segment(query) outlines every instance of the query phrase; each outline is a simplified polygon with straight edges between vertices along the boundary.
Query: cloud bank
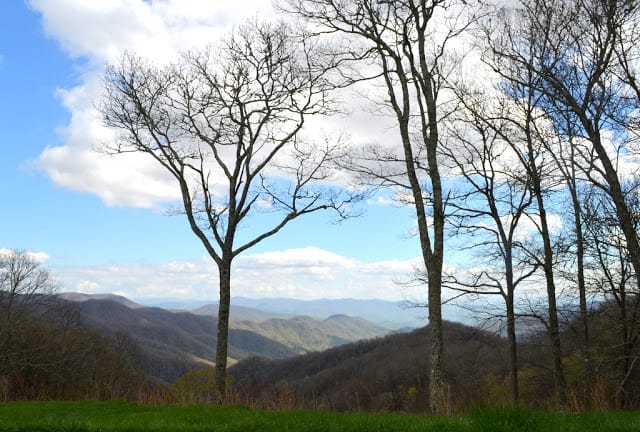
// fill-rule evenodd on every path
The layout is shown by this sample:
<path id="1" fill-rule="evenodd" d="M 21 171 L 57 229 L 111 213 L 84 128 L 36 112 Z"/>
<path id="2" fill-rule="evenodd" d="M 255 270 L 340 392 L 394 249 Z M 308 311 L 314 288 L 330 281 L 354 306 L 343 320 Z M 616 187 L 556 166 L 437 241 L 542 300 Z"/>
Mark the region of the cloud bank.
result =
<path id="1" fill-rule="evenodd" d="M 414 299 L 424 296 L 419 294 L 424 288 L 412 288 L 397 284 L 398 280 L 406 279 L 420 263 L 420 259 L 363 262 L 313 247 L 239 256 L 232 267 L 232 295 L 254 298 L 275 297 L 288 297 L 306 300 L 322 298 L 370 298 L 394 300 Z M 211 259 L 203 257 L 194 260 L 159 263 L 139 262 L 116 263 L 90 267 L 61 267 L 53 269 L 64 291 L 75 291 L 89 294 L 106 293 L 116 293 L 137 300 L 161 298 L 178 298 L 188 300 L 214 301 L 218 299 L 218 280 L 217 269 Z"/>

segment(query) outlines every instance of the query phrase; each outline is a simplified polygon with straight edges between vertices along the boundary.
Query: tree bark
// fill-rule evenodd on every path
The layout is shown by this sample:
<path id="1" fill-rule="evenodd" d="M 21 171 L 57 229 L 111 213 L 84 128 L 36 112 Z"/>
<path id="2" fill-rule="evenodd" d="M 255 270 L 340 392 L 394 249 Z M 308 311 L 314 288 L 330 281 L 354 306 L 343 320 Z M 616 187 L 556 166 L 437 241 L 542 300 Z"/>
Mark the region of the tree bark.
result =
<path id="1" fill-rule="evenodd" d="M 591 366 L 590 343 L 588 316 L 588 308 L 586 294 L 586 285 L 584 271 L 584 259 L 585 253 L 580 202 L 576 188 L 574 175 L 574 179 L 569 179 L 574 215 L 574 222 L 576 234 L 576 249 L 578 288 L 579 294 L 579 312 L 582 334 L 582 355 L 583 367 L 584 393 L 583 398 L 584 408 L 587 412 L 591 410 L 591 385 Z"/>
<path id="2" fill-rule="evenodd" d="M 226 395 L 226 376 L 228 349 L 228 336 L 230 312 L 231 272 L 231 259 L 223 259 L 219 266 L 219 302 L 217 326 L 216 356 L 215 373 L 215 382 L 219 400 L 223 401 Z"/>
<path id="3" fill-rule="evenodd" d="M 507 291 L 506 304 L 507 326 L 507 332 L 508 348 L 509 352 L 508 357 L 509 379 L 509 397 L 512 404 L 517 405 L 519 401 L 518 374 L 517 357 L 517 341 L 515 327 L 514 294 L 513 288 L 508 288 Z"/>
<path id="4" fill-rule="evenodd" d="M 556 290 L 553 271 L 553 251 L 551 246 L 550 233 L 540 186 L 538 180 L 536 180 L 536 197 L 538 204 L 541 229 L 541 235 L 543 240 L 544 258 L 543 268 L 545 276 L 546 284 L 548 308 L 548 329 L 553 359 L 553 369 L 555 389 L 556 407 L 559 412 L 563 412 L 566 408 L 566 383 L 562 359 L 562 353 L 560 337 L 557 305 L 556 298 Z"/>
<path id="5" fill-rule="evenodd" d="M 428 296 L 429 302 L 429 325 L 431 336 L 431 362 L 429 394 L 431 411 L 440 414 L 444 414 L 449 411 L 448 402 L 448 396 L 446 391 L 443 366 L 443 324 L 441 306 L 441 272 L 431 271 L 428 276 L 429 284 Z"/>

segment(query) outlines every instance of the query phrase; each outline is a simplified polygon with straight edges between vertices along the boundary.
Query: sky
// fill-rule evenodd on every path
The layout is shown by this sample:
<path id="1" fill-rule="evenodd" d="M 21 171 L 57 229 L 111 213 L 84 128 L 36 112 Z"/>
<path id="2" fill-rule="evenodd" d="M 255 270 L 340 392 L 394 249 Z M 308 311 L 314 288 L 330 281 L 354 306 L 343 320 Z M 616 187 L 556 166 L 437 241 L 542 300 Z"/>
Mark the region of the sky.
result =
<path id="1" fill-rule="evenodd" d="M 34 252 L 57 279 L 61 290 L 89 293 L 117 293 L 138 301 L 165 299 L 214 301 L 218 298 L 216 268 L 182 216 L 167 216 L 167 203 L 178 196 L 174 185 L 153 162 L 141 157 L 111 157 L 95 151 L 108 136 L 96 113 L 105 65 L 116 60 L 127 49 L 161 62 L 186 49 L 213 42 L 233 26 L 253 17 L 276 18 L 268 0 L 237 0 L 233 2 L 186 0 L 9 0 L 0 4 L 0 202 L 0 249 L 16 249 Z M 416 299 L 425 288 L 408 288 L 397 281 L 407 280 L 420 261 L 418 241 L 412 234 L 415 223 L 412 209 L 393 205 L 381 195 L 362 204 L 363 216 L 336 224 L 328 213 L 295 220 L 280 233 L 237 257 L 232 272 L 232 296 L 257 297 L 288 297 L 302 299 L 333 298 L 376 298 L 394 300 Z M 338 124 L 353 123 L 356 139 L 365 140 L 377 119 L 365 115 L 356 106 L 351 117 L 334 120 Z"/>

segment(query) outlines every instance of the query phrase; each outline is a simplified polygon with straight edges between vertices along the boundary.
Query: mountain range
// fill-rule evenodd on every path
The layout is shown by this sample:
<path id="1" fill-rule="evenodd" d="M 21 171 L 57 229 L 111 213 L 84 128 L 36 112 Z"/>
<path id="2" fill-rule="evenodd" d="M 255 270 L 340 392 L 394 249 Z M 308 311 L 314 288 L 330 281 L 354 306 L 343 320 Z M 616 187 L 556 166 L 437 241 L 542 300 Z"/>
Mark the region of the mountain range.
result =
<path id="1" fill-rule="evenodd" d="M 121 296 L 111 295 L 91 295 L 75 293 L 63 293 L 59 297 L 76 303 L 86 325 L 106 335 L 127 335 L 139 349 L 140 364 L 149 376 L 164 382 L 171 382 L 189 370 L 202 365 L 212 365 L 215 357 L 216 333 L 216 307 L 206 306 L 195 311 L 171 310 L 141 305 Z M 322 319 L 301 315 L 293 316 L 241 306 L 233 306 L 229 337 L 229 364 L 254 356 L 272 359 L 287 358 L 303 353 L 322 350 L 358 340 L 374 338 L 387 334 L 392 329 L 368 321 L 362 318 L 338 314 Z"/>
<path id="2" fill-rule="evenodd" d="M 253 299 L 242 297 L 233 297 L 231 301 L 232 317 L 238 320 L 261 321 L 265 320 L 265 314 L 283 318 L 304 315 L 317 319 L 325 319 L 334 315 L 345 315 L 353 317 L 359 317 L 392 329 L 409 329 L 421 327 L 427 324 L 427 311 L 425 307 L 417 307 L 408 301 L 391 301 L 375 299 L 326 299 L 304 300 L 285 298 L 269 298 Z M 467 309 L 452 304 L 443 304 L 443 316 L 449 321 L 469 324 L 473 322 Z M 217 303 L 213 303 L 202 306 L 187 308 L 197 313 L 217 314 Z M 164 307 L 181 304 L 165 300 L 152 303 Z"/>

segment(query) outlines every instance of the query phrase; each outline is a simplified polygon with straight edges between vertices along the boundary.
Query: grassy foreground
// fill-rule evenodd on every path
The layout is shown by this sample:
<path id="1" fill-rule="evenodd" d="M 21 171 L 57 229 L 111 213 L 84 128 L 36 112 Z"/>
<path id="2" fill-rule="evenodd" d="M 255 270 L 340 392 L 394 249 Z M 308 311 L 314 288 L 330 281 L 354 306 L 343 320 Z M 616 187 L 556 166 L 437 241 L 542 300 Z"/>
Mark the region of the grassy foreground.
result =
<path id="1" fill-rule="evenodd" d="M 142 406 L 119 401 L 101 403 L 87 401 L 83 402 L 37 402 L 0 404 L 0 431 L 103 431 L 275 431 L 319 431 L 396 431 L 400 432 L 427 431 L 439 432 L 456 431 L 467 432 L 486 431 L 640 431 L 640 413 L 627 412 L 619 413 L 599 413 L 575 415 L 558 415 L 518 410 L 482 410 L 467 416 L 438 417 L 394 414 L 346 414 L 304 411 L 278 412 L 267 412 L 240 407 L 229 407 L 221 408 L 204 406 L 178 407 L 171 406 L 157 407 Z"/>

